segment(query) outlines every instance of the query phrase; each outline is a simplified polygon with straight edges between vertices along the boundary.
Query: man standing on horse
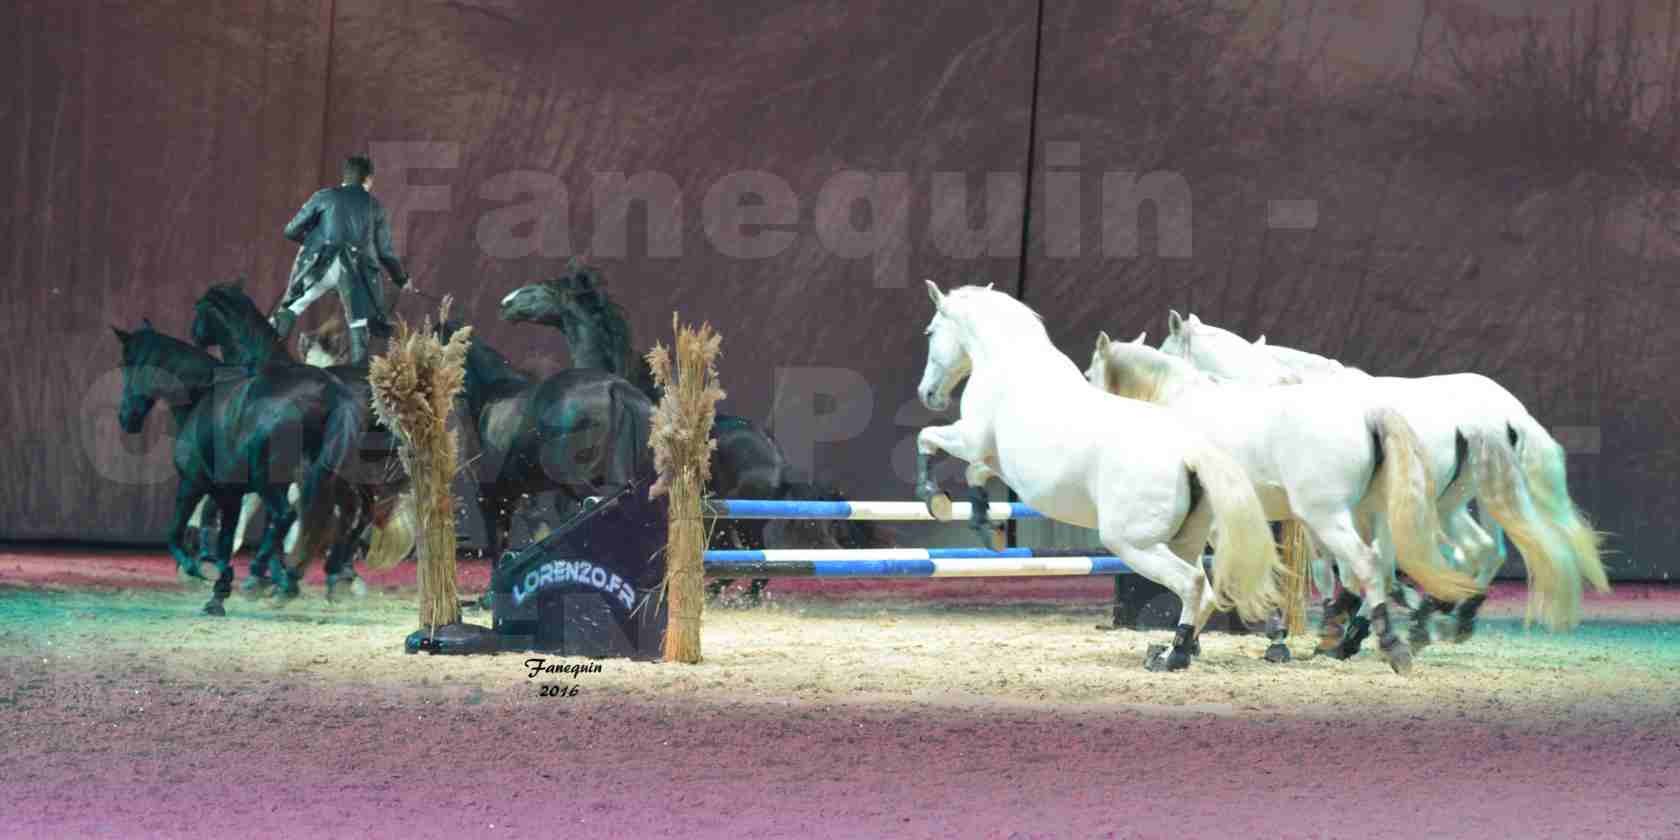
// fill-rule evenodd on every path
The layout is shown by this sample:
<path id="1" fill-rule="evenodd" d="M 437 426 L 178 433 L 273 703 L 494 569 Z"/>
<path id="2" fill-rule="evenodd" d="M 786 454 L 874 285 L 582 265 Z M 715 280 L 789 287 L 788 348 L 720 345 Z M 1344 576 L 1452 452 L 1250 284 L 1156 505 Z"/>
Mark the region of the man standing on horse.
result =
<path id="1" fill-rule="evenodd" d="M 385 311 L 379 270 L 383 267 L 399 288 L 411 288 L 408 275 L 393 251 L 385 210 L 372 194 L 373 163 L 365 156 L 351 156 L 344 162 L 341 185 L 316 192 L 285 227 L 285 238 L 301 244 L 285 295 L 271 320 L 283 340 L 289 334 L 299 316 L 322 295 L 337 290 L 349 329 L 351 365 L 366 364 L 370 331 L 386 336 L 390 327 Z"/>

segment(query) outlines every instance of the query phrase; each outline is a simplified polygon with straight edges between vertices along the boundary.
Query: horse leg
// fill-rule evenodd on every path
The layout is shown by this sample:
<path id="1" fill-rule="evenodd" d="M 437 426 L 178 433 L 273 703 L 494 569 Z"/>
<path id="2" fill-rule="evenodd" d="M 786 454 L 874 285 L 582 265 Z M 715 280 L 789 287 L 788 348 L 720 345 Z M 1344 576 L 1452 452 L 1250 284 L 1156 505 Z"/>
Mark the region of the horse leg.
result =
<path id="1" fill-rule="evenodd" d="M 175 510 L 167 541 L 169 550 L 177 563 L 179 576 L 201 580 L 205 577 L 199 567 L 199 561 L 188 554 L 183 544 L 187 523 L 197 506 L 208 497 L 206 489 L 183 478 L 178 486 Z M 202 546 L 206 538 L 201 530 L 200 541 Z"/>
<path id="2" fill-rule="evenodd" d="M 247 501 L 254 495 L 266 508 L 266 522 L 257 548 L 251 560 L 247 579 L 241 586 L 241 591 L 249 595 L 266 594 L 273 585 L 273 575 L 280 537 L 278 529 L 285 514 L 285 510 L 290 508 L 278 494 L 259 489 L 256 493 L 247 496 Z M 242 507 L 241 518 L 245 518 L 245 511 Z"/>
<path id="3" fill-rule="evenodd" d="M 298 515 L 294 505 L 278 486 L 266 485 L 256 491 L 266 509 L 267 519 L 263 538 L 251 563 L 250 575 L 242 586 L 244 592 L 255 595 L 272 593 L 276 583 L 284 579 L 286 575 L 280 543 L 282 534 L 292 525 Z"/>
<path id="4" fill-rule="evenodd" d="M 197 556 L 196 562 L 199 566 L 214 565 L 215 561 L 214 547 L 218 532 L 220 517 L 219 508 L 211 497 L 205 496 L 196 507 L 188 524 L 193 534 Z"/>
<path id="5" fill-rule="evenodd" d="M 300 530 L 300 524 L 294 516 L 292 524 L 284 532 L 283 550 L 288 553 L 294 549 Z M 298 484 L 292 483 L 289 487 L 287 493 L 287 499 L 290 507 L 295 510 L 300 498 L 301 490 Z"/>
<path id="6" fill-rule="evenodd" d="M 952 503 L 949 495 L 944 492 L 932 478 L 930 468 L 933 455 L 943 452 L 958 458 L 970 464 L 983 463 L 990 454 L 982 444 L 983 436 L 975 425 L 961 420 L 950 425 L 924 427 L 918 435 L 918 452 L 916 497 L 927 506 L 931 515 L 938 521 L 950 521 L 952 517 Z"/>
<path id="7" fill-rule="evenodd" d="M 965 480 L 968 486 L 968 499 L 971 506 L 970 527 L 976 532 L 983 546 L 995 551 L 1002 551 L 1006 546 L 1006 532 L 1004 528 L 991 525 L 989 517 L 990 500 L 986 485 L 996 475 L 992 468 L 983 462 L 973 462 L 967 468 Z"/>
<path id="8" fill-rule="evenodd" d="M 1502 566 L 1504 558 L 1500 550 L 1503 539 L 1502 534 L 1497 538 L 1485 530 L 1462 506 L 1442 523 L 1464 555 L 1466 571 L 1474 576 L 1482 592 L 1454 605 L 1442 605 L 1456 620 L 1454 643 L 1467 642 L 1474 634 L 1476 617 L 1486 598 L 1486 590 Z"/>
<path id="9" fill-rule="evenodd" d="M 363 540 L 379 513 L 376 507 L 377 501 L 373 493 L 367 487 L 359 487 L 349 494 L 349 502 L 356 506 L 353 515 L 346 518 L 353 524 L 344 530 L 340 540 L 329 555 L 327 569 L 329 584 L 329 601 L 334 594 L 334 590 L 348 586 L 356 597 L 365 597 L 366 588 L 355 570 L 354 561 L 359 549 L 363 548 Z"/>
<path id="10" fill-rule="evenodd" d="M 253 520 L 262 501 L 259 493 L 247 493 L 243 498 L 238 515 L 234 536 L 233 549 L 236 554 L 246 543 L 250 525 Z M 257 560 L 253 558 L 253 565 Z"/>
<path id="11" fill-rule="evenodd" d="M 344 571 L 350 564 L 350 557 L 355 544 L 355 534 L 345 534 L 329 548 L 327 559 L 324 570 L 326 575 L 326 598 L 331 604 L 337 601 L 339 588 L 348 582 L 344 575 Z"/>
<path id="12" fill-rule="evenodd" d="M 1395 631 L 1389 617 L 1386 599 L 1387 587 L 1377 550 L 1362 540 L 1355 526 L 1353 514 L 1345 509 L 1332 514 L 1308 513 L 1305 519 L 1327 548 L 1351 568 L 1364 597 L 1365 605 L 1369 607 L 1368 631 L 1377 635 L 1380 649 L 1393 670 L 1402 676 L 1411 670 L 1411 654 L 1409 646 Z M 1351 656 L 1358 648 L 1349 649 L 1352 635 L 1341 646 L 1339 659 Z M 1356 616 L 1356 631 L 1361 620 Z"/>
<path id="13" fill-rule="evenodd" d="M 1181 614 L 1171 647 L 1151 644 L 1147 650 L 1143 666 L 1150 671 L 1178 671 L 1187 669 L 1199 651 L 1198 631 L 1212 611 L 1213 601 L 1200 562 L 1201 550 L 1206 544 L 1211 515 L 1193 509 L 1181 524 L 1171 546 L 1158 535 L 1138 533 L 1139 525 L 1125 521 L 1122 513 L 1102 511 L 1099 518 L 1099 537 L 1103 545 L 1135 572 L 1177 594 L 1181 602 Z"/>
<path id="14" fill-rule="evenodd" d="M 218 534 L 216 551 L 217 561 L 217 577 L 214 583 L 211 599 L 201 608 L 205 614 L 213 616 L 225 616 L 223 603 L 231 593 L 233 576 L 232 556 L 234 545 L 234 528 L 223 527 Z M 233 492 L 217 494 L 216 499 L 223 523 L 229 522 L 237 518 L 241 495 Z"/>
<path id="15" fill-rule="evenodd" d="M 1104 544 L 1136 572 L 1177 594 L 1181 601 L 1181 613 L 1171 646 L 1152 644 L 1147 648 L 1144 665 L 1149 671 L 1177 671 L 1187 669 L 1200 650 L 1198 635 L 1204 609 L 1211 616 L 1213 599 L 1209 594 L 1205 574 L 1188 564 L 1163 543 L 1141 548 L 1117 542 L 1111 545 L 1106 539 Z"/>

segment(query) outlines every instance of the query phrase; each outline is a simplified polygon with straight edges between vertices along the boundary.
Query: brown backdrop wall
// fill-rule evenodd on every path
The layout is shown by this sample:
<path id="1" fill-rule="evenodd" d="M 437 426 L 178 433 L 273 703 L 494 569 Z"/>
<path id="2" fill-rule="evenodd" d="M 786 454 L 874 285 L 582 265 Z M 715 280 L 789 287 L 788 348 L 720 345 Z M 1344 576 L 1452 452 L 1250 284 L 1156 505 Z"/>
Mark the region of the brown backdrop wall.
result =
<path id="1" fill-rule="evenodd" d="M 541 370 L 566 363 L 557 333 L 497 321 L 497 301 L 512 288 L 556 273 L 571 252 L 591 254 L 645 346 L 668 335 L 671 312 L 717 324 L 725 338 L 726 410 L 770 422 L 800 466 L 860 497 L 907 497 L 912 433 L 932 418 L 914 402 L 929 308 L 919 279 L 950 285 L 977 277 L 1017 291 L 1022 194 L 1008 185 L 1025 168 L 1037 4 L 742 3 L 616 3 L 606 12 L 556 14 L 549 3 L 167 3 L 28 2 L 6 21 L 9 132 L 0 147 L 14 174 L 6 220 L 4 352 L 9 360 L 0 537 L 155 541 L 173 503 L 165 418 L 154 416 L 144 440 L 126 438 L 114 425 L 116 344 L 106 327 L 150 315 L 161 330 L 185 334 L 192 302 L 208 283 L 240 276 L 265 306 L 279 295 L 292 250 L 278 229 L 309 192 L 333 180 L 342 154 L 371 149 L 404 256 L 427 291 L 452 293 L 486 341 Z M 1393 375 L 1475 369 L 1503 382 L 1547 424 L 1581 438 L 1570 466 L 1577 495 L 1615 537 L 1622 574 L 1660 577 L 1675 567 L 1671 522 L 1680 511 L 1672 436 L 1680 430 L 1680 403 L 1666 381 L 1680 345 L 1663 323 L 1680 300 L 1659 256 L 1606 246 L 1606 186 L 1579 180 L 1560 190 L 1473 170 L 1449 157 L 1398 156 L 1347 121 L 1292 105 L 1287 71 L 1267 82 L 1282 98 L 1249 98 L 1250 59 L 1176 41 L 1162 5 L 1051 0 L 1044 7 L 1036 179 L 1024 297 L 1044 314 L 1058 343 L 1083 366 L 1096 331 L 1160 338 L 1167 307 Z M 748 259 L 723 253 L 703 225 L 707 190 L 747 172 L 773 173 L 799 200 L 791 243 L 774 255 Z M 1117 170 L 1178 173 L 1191 190 L 1191 253 L 1162 256 L 1159 206 L 1118 222 L 1103 206 L 1100 175 Z M 903 218 L 905 236 L 881 258 L 841 256 L 831 244 L 848 217 L 817 208 L 841 172 L 904 173 L 908 192 L 849 218 L 861 230 Z M 676 203 L 632 210 L 623 256 L 598 235 L 591 178 L 602 171 L 668 177 Z M 1268 201 L 1314 198 L 1320 223 L 1306 231 L 1268 227 Z M 1139 231 L 1134 252 L 1104 253 L 1105 227 Z M 933 185 L 952 176 L 967 184 L 970 207 Z M 958 216 L 983 233 L 964 238 L 943 223 Z M 407 297 L 398 310 L 417 318 L 426 306 Z M 1466 259 L 1480 267 L 1474 282 L 1459 280 Z M 1077 176 L 1071 191 L 1050 181 L 1059 173 Z"/>

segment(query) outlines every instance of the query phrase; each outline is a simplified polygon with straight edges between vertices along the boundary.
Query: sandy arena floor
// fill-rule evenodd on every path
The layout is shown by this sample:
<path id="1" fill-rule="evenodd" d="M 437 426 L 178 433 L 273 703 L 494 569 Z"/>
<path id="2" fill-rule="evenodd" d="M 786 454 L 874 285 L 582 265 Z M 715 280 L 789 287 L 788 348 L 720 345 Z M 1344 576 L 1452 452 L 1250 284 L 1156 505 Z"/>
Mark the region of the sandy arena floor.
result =
<path id="1" fill-rule="evenodd" d="M 600 673 L 529 680 L 524 655 L 447 659 L 403 655 L 400 641 L 413 626 L 412 567 L 373 577 L 373 595 L 338 607 L 323 603 L 318 585 L 285 611 L 235 598 L 225 620 L 197 614 L 207 593 L 173 584 L 167 560 L 149 555 L 0 555 L 0 834 L 9 837 L 779 837 L 1285 837 L 1680 838 L 1680 590 L 1631 586 L 1591 603 L 1592 621 L 1568 637 L 1522 630 L 1520 589 L 1502 586 L 1475 641 L 1425 650 L 1411 679 L 1396 678 L 1371 652 L 1348 664 L 1314 659 L 1277 667 L 1259 660 L 1263 638 L 1209 634 L 1193 671 L 1165 676 L 1141 670 L 1144 647 L 1167 633 L 1102 632 L 1107 580 L 779 583 L 768 607 L 709 611 L 700 667 L 602 661 Z M 482 585 L 484 566 L 466 564 L 465 583 Z M 562 697 L 538 696 L 545 681 L 566 686 Z"/>

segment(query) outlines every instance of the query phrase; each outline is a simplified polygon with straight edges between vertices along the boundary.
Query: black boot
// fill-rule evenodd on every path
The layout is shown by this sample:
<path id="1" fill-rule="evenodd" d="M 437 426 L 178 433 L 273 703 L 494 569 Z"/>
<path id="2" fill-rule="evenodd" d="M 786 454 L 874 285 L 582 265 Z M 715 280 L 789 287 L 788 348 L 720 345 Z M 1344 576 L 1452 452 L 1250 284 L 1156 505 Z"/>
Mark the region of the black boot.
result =
<path id="1" fill-rule="evenodd" d="M 288 309 L 282 308 L 272 316 L 271 322 L 279 337 L 283 341 L 287 339 L 297 320 L 297 315 Z"/>

